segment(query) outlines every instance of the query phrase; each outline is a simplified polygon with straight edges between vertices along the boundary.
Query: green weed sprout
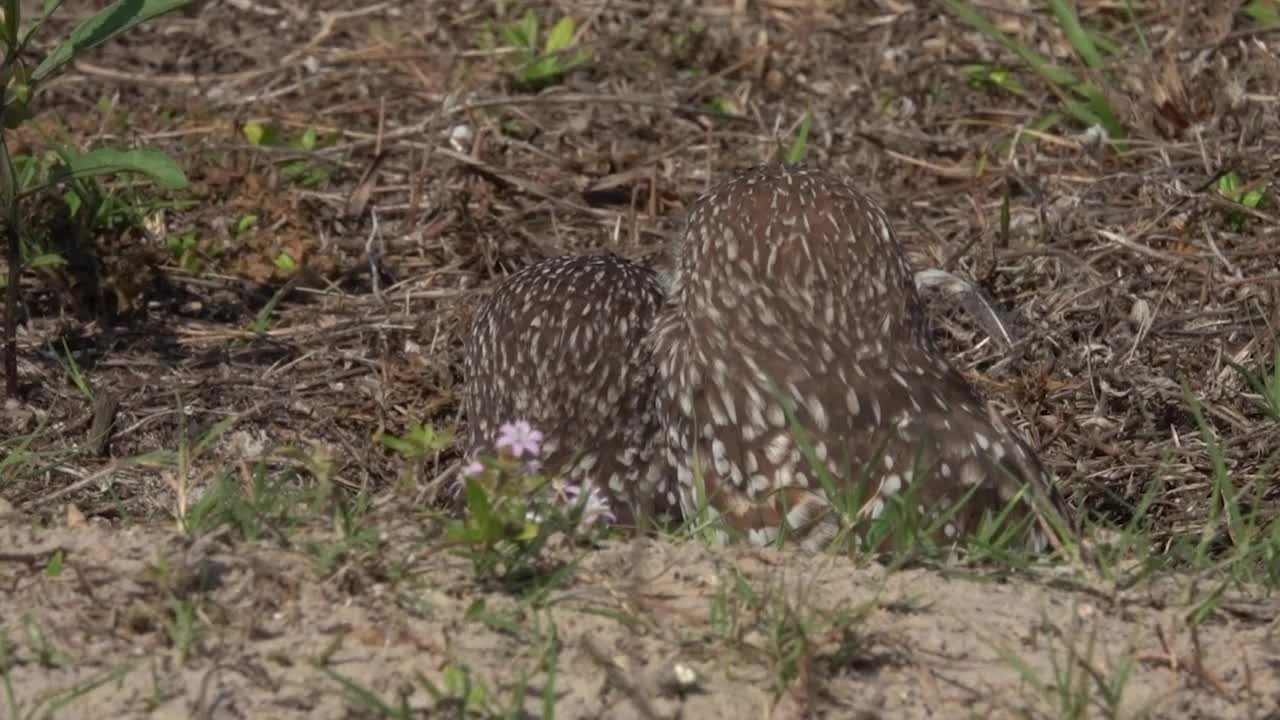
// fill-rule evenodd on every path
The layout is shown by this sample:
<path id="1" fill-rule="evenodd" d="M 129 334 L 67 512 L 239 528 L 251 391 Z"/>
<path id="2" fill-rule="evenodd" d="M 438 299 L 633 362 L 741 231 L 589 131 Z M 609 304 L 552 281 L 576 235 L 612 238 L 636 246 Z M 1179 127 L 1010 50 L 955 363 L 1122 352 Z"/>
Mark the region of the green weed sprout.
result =
<path id="1" fill-rule="evenodd" d="M 554 82 L 591 59 L 591 52 L 581 48 L 571 48 L 576 29 L 575 21 L 569 16 L 562 17 L 549 31 L 541 48 L 538 41 L 539 25 L 537 17 L 530 10 L 521 20 L 510 23 L 501 28 L 501 35 L 505 44 L 514 50 L 514 60 L 509 71 L 520 84 L 533 88 L 539 88 Z"/>

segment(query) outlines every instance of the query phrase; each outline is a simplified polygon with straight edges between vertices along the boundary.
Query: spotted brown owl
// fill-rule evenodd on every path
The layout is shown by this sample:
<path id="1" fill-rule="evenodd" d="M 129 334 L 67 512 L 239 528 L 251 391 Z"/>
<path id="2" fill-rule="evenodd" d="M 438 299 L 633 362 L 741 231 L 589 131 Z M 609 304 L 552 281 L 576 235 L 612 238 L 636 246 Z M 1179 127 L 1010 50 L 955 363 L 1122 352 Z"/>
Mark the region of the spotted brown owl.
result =
<path id="1" fill-rule="evenodd" d="M 655 507 L 655 502 L 676 495 L 659 484 L 672 478 L 658 444 L 662 440 L 654 396 L 656 368 L 645 340 L 661 305 L 662 294 L 653 270 L 614 255 L 549 258 L 520 270 L 498 283 L 478 308 L 466 338 L 463 360 L 462 410 L 467 422 L 467 456 L 492 451 L 500 425 L 522 419 L 543 433 L 540 461 L 544 472 L 579 483 L 589 482 L 604 491 L 619 523 L 634 523 L 638 513 L 660 518 L 673 509 L 669 506 Z"/>
<path id="2" fill-rule="evenodd" d="M 1065 514 L 1065 507 L 1032 449 L 976 393 L 933 346 L 911 272 L 883 210 L 844 180 L 818 170 L 769 165 L 742 172 L 702 196 L 693 204 L 675 254 L 675 271 L 651 337 L 657 369 L 657 405 L 668 457 L 678 479 L 679 502 L 687 516 L 703 507 L 755 543 L 770 542 L 782 532 L 811 548 L 823 547 L 851 519 L 833 506 L 833 498 L 857 498 L 855 515 L 876 518 L 896 499 L 908 501 L 926 520 L 963 499 L 959 511 L 939 524 L 939 541 L 974 531 L 983 513 L 996 514 L 1011 506 L 1006 522 L 1023 519 L 1028 546 L 1042 549 L 1050 538 L 1045 512 Z"/>

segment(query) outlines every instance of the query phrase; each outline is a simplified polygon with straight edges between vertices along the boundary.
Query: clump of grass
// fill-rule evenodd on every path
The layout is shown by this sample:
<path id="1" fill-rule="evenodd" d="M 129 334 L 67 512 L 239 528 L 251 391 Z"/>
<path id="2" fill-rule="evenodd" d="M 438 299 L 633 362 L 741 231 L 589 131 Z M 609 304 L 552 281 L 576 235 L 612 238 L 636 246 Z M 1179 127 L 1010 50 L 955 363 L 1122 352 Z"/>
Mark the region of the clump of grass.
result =
<path id="1" fill-rule="evenodd" d="M 829 610 L 818 606 L 812 600 L 821 596 L 812 585 L 821 582 L 820 573 L 791 588 L 775 576 L 762 584 L 754 583 L 735 567 L 730 566 L 719 578 L 717 589 L 711 599 L 709 628 L 713 637 L 751 662 L 763 662 L 771 671 L 771 688 L 775 702 L 789 691 L 811 698 L 819 675 L 818 664 L 843 664 L 865 652 L 866 644 L 861 625 L 875 604 L 875 600 L 851 606 L 843 603 Z"/>
<path id="2" fill-rule="evenodd" d="M 3 708 L 8 712 L 4 717 L 16 720 L 41 720 L 47 718 L 59 717 L 62 710 L 98 689 L 114 683 L 119 683 L 136 667 L 132 663 L 126 663 L 98 672 L 81 682 L 45 693 L 41 698 L 25 699 L 19 696 L 20 687 L 15 687 L 11 677 L 11 668 L 15 660 L 14 653 L 16 649 L 0 634 L 0 684 L 4 692 Z"/>
<path id="3" fill-rule="evenodd" d="M 1125 695 L 1138 664 L 1137 655 L 1132 645 L 1114 657 L 1100 657 L 1098 615 L 1092 605 L 1075 604 L 1071 610 L 1069 623 L 1064 627 L 1053 623 L 1044 615 L 1037 627 L 1038 632 L 1047 638 L 1050 673 L 1047 677 L 1038 672 L 1027 659 L 1005 644 L 977 633 L 980 640 L 996 651 L 1003 661 L 1017 672 L 1036 694 L 1052 708 L 1052 717 L 1070 720 L 1098 717 L 1116 719 L 1150 717 L 1153 710 L 1151 706 L 1130 710 L 1125 704 Z"/>
<path id="4" fill-rule="evenodd" d="M 1191 554 L 1193 568 L 1215 578 L 1215 589 L 1206 595 L 1193 615 L 1197 621 L 1204 619 L 1216 605 L 1218 597 L 1230 586 L 1260 581 L 1274 587 L 1280 578 L 1280 518 L 1268 517 L 1260 495 L 1266 489 L 1247 486 L 1237 488 L 1226 465 L 1223 451 L 1197 400 L 1189 390 L 1184 387 L 1184 394 L 1194 416 L 1212 466 L 1211 489 L 1208 505 L 1209 515 Z"/>
<path id="5" fill-rule="evenodd" d="M 41 447 L 49 443 L 42 443 L 52 432 L 48 416 L 39 419 L 38 426 L 25 433 L 0 438 L 0 492 L 11 498 L 16 495 L 15 491 L 25 481 L 39 478 L 53 467 L 74 457 L 78 452 L 75 448 L 59 447 Z"/>
<path id="6" fill-rule="evenodd" d="M 1049 0 L 1048 5 L 1084 68 L 1080 74 L 1056 64 L 1033 48 L 1019 42 L 1000 30 L 972 4 L 963 0 L 943 0 L 943 4 L 951 14 L 1015 55 L 1046 82 L 1059 99 L 1062 114 L 1053 114 L 1037 125 L 1042 129 L 1069 117 L 1088 128 L 1100 128 L 1116 148 L 1121 148 L 1127 132 L 1100 81 L 1086 78 L 1102 78 L 1107 68 L 1106 55 L 1119 52 L 1120 46 L 1082 23 L 1072 4 L 1064 0 Z M 978 64 L 967 67 L 970 79 L 985 82 L 998 90 L 1022 97 L 1027 95 L 1025 85 L 1000 64 Z"/>
<path id="7" fill-rule="evenodd" d="M 530 699 L 541 699 L 541 718 L 554 718 L 561 645 L 557 631 L 554 626 L 537 641 L 534 669 L 522 668 L 515 682 L 509 685 L 492 683 L 465 662 L 453 658 L 442 667 L 437 682 L 420 672 L 415 674 L 416 687 L 407 685 L 400 689 L 396 700 L 388 702 L 371 689 L 336 671 L 324 660 L 320 663 L 322 671 L 339 684 L 346 696 L 349 705 L 373 717 L 407 720 L 424 717 L 444 717 L 498 719 L 530 717 L 525 707 Z M 414 707 L 409 700 L 420 688 L 429 699 L 429 706 Z M 531 685 L 531 677 L 541 674 L 541 693 L 536 693 Z"/>
<path id="8" fill-rule="evenodd" d="M 1118 528 L 1100 522 L 1084 532 L 1091 539 L 1089 558 L 1109 594 L 1120 593 L 1162 575 L 1176 574 L 1185 580 L 1188 623 L 1197 624 L 1212 616 L 1228 590 L 1235 588 L 1249 593 L 1261 588 L 1275 588 L 1280 582 L 1280 521 L 1264 500 L 1265 486 L 1236 482 L 1227 466 L 1220 442 L 1195 396 L 1184 387 L 1184 397 L 1196 423 L 1210 466 L 1207 498 L 1203 498 L 1203 525 L 1174 534 L 1157 536 L 1156 529 L 1168 524 L 1153 517 L 1153 510 L 1167 488 L 1156 473 L 1132 511 L 1128 520 Z"/>
<path id="9" fill-rule="evenodd" d="M 327 447 L 317 446 L 308 450 L 282 448 L 250 465 L 243 461 L 234 469 L 222 469 L 182 516 L 182 530 L 194 536 L 204 536 L 223 528 L 230 529 L 230 538 L 250 542 L 269 540 L 283 547 L 299 547 L 315 560 L 321 573 L 327 575 L 337 570 L 353 556 L 370 557 L 385 543 L 382 528 L 375 523 L 374 497 L 366 488 L 353 492 L 343 488 L 336 478 L 333 460 Z M 319 533 L 306 531 L 323 528 Z"/>
<path id="10" fill-rule="evenodd" d="M 168 471 L 168 483 L 175 495 L 176 505 L 173 511 L 173 517 L 179 530 L 186 532 L 190 530 L 189 514 L 194 500 L 195 484 L 195 475 L 203 464 L 202 459 L 218 439 L 229 430 L 240 419 L 235 416 L 224 418 L 193 438 L 188 432 L 187 417 L 181 398 L 175 398 L 179 423 L 178 447 L 175 451 L 157 450 L 135 458 L 132 462 L 145 466 L 161 468 Z"/>

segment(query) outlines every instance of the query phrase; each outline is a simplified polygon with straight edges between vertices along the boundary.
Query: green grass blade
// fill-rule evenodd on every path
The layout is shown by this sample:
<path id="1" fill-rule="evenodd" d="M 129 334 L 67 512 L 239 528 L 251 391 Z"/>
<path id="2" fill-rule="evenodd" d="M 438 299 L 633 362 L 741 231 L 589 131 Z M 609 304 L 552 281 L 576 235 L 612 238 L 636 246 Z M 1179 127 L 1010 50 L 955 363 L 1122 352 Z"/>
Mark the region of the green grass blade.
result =
<path id="1" fill-rule="evenodd" d="M 1102 91 L 1090 83 L 1082 81 L 1070 72 L 1052 63 L 1049 59 L 1032 49 L 1016 41 L 998 29 L 971 5 L 963 0 L 943 0 L 943 4 L 959 19 L 1015 54 L 1046 80 L 1057 88 L 1060 94 L 1071 95 L 1062 98 L 1064 107 L 1075 119 L 1088 126 L 1099 125 L 1105 129 L 1111 138 L 1123 138 L 1124 130 Z M 1097 48 L 1090 37 L 1083 40 L 1097 55 Z"/>
<path id="2" fill-rule="evenodd" d="M 1137 34 L 1139 43 L 1142 48 L 1144 55 L 1150 57 L 1151 51 L 1147 38 L 1142 26 L 1139 22 L 1131 0 L 1125 0 L 1124 4 L 1127 16 Z"/>
<path id="3" fill-rule="evenodd" d="M 808 110 L 803 117 L 796 136 L 787 151 L 785 160 L 787 164 L 796 164 L 802 162 L 806 156 L 808 139 L 812 120 L 812 115 Z"/>
<path id="4" fill-rule="evenodd" d="M 1102 69 L 1104 65 L 1102 57 L 1090 34 L 1083 28 L 1073 5 L 1066 0 L 1049 0 L 1049 3 L 1063 30 L 1076 53 L 1087 66 L 1093 69 Z"/>
<path id="5" fill-rule="evenodd" d="M 13 224 L 17 219 L 18 200 L 20 193 L 20 184 L 4 137 L 0 134 L 0 220 L 6 223 Z"/>
<path id="6" fill-rule="evenodd" d="M 943 0 L 943 4 L 955 15 L 964 22 L 1015 54 L 1053 84 L 1069 88 L 1073 88 L 1080 85 L 1080 81 L 1069 72 L 1055 65 L 1047 58 L 1036 51 L 1015 41 L 997 28 L 971 5 L 963 0 Z"/>

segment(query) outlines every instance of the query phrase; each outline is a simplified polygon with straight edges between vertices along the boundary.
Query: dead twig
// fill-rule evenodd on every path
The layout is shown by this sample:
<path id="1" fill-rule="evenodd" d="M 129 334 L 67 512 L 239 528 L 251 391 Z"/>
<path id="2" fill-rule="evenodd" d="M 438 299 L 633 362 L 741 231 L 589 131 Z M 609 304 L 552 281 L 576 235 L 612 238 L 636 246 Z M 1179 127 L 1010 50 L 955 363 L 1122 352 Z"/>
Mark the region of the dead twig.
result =
<path id="1" fill-rule="evenodd" d="M 58 542 L 54 542 L 28 549 L 8 550 L 0 551 L 0 562 L 23 562 L 29 564 L 35 564 L 46 561 L 55 554 L 66 550 L 65 546 Z"/>

